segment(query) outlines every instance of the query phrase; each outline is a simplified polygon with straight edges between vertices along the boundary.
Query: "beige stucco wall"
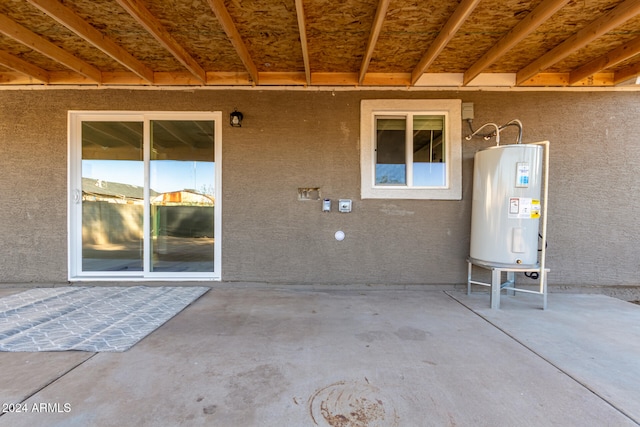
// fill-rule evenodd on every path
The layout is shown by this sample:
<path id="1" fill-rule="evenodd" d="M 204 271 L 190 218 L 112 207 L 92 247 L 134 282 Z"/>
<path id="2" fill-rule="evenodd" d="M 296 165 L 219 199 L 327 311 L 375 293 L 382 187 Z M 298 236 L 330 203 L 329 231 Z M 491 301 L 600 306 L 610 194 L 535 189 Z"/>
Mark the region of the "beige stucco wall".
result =
<path id="1" fill-rule="evenodd" d="M 504 123 L 517 117 L 524 125 L 524 142 L 548 139 L 551 145 L 548 266 L 552 269 L 550 285 L 640 285 L 640 222 L 636 217 L 640 211 L 638 166 L 640 162 L 640 94 L 632 92 L 468 92 L 264 90 L 215 91 L 55 90 L 0 91 L 0 225 L 0 282 L 65 282 L 67 277 L 67 110 L 177 110 L 222 111 L 225 118 L 236 106 L 245 116 L 242 129 L 223 125 L 223 280 L 310 283 L 340 283 L 459 284 L 465 282 L 470 229 L 471 177 L 474 153 L 489 143 L 476 139 L 463 143 L 463 201 L 360 200 L 359 107 L 361 99 L 392 98 L 455 98 L 475 104 L 475 126 L 488 122 Z M 297 201 L 298 187 L 320 187 L 322 196 L 334 200 L 334 212 L 322 214 L 319 201 Z M 353 199 L 353 213 L 341 215 L 335 211 L 337 198 Z M 515 140 L 516 130 L 512 128 L 502 133 L 503 142 Z M 337 229 L 346 232 L 345 241 L 337 242 L 333 236 Z"/>

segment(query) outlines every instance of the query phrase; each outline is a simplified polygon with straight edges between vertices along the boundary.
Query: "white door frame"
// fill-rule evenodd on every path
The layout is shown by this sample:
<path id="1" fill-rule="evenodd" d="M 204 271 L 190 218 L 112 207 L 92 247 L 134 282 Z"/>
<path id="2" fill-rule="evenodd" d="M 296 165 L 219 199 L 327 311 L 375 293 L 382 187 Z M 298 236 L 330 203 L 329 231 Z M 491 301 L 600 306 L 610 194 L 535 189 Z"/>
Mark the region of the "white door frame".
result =
<path id="1" fill-rule="evenodd" d="M 68 111 L 68 208 L 67 212 L 68 242 L 68 281 L 81 281 L 86 280 L 125 281 L 177 280 L 184 281 L 221 280 L 222 215 L 222 112 L 186 112 L 152 111 L 148 112 L 132 111 Z M 212 120 L 214 125 L 215 190 L 214 221 L 214 272 L 150 272 L 150 245 L 149 241 L 150 231 L 149 174 L 150 144 L 150 124 L 152 120 Z M 131 272 L 109 271 L 98 272 L 94 271 L 82 272 L 82 149 L 82 121 L 143 121 L 144 134 L 143 139 L 145 180 L 144 193 L 145 198 L 143 219 L 144 247 L 144 271 Z"/>

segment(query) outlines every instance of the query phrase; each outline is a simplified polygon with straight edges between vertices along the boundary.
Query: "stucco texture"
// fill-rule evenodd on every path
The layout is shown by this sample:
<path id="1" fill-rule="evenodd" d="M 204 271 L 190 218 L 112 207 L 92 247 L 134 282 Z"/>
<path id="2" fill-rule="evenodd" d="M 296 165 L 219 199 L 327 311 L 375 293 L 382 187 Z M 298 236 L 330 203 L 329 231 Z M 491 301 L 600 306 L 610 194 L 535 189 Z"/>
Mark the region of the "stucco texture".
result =
<path id="1" fill-rule="evenodd" d="M 475 151 L 494 143 L 479 139 L 463 142 L 463 196 L 461 201 L 360 199 L 359 113 L 361 99 L 452 98 L 474 103 L 476 127 L 486 122 L 504 123 L 517 118 L 524 124 L 524 142 L 551 140 L 547 266 L 550 286 L 640 285 L 640 221 L 636 218 L 640 209 L 638 165 L 640 161 L 640 97 L 635 92 L 486 92 L 209 90 L 181 91 L 104 89 L 100 90 L 0 90 L 0 222 L 3 228 L 0 240 L 0 283 L 58 283 L 67 281 L 67 114 L 69 110 L 223 111 L 225 119 L 235 107 L 245 115 L 241 129 L 223 125 L 222 280 L 317 284 L 465 284 L 469 246 L 473 158 Z M 321 197 L 333 199 L 333 212 L 322 213 L 320 200 L 299 201 L 297 188 L 320 187 Z M 353 199 L 353 211 L 348 214 L 337 213 L 337 199 Z M 502 143 L 515 142 L 517 130 L 509 127 L 501 135 Z M 338 229 L 347 235 L 340 243 L 333 236 Z"/>

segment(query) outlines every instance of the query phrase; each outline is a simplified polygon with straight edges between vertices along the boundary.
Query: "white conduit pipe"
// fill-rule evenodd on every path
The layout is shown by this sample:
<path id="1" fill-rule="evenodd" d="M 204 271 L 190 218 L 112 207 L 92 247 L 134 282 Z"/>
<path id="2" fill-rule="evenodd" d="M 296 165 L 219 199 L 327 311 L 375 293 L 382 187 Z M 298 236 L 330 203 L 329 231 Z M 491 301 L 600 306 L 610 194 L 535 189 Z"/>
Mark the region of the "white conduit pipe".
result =
<path id="1" fill-rule="evenodd" d="M 545 266 L 546 264 L 546 253 L 547 231 L 548 194 L 549 161 L 549 141 L 531 143 L 535 145 L 542 145 L 544 148 L 544 181 L 543 194 L 542 217 L 542 245 L 540 263 L 540 291 L 543 295 L 543 308 L 546 309 L 547 303 L 547 282 Z"/>

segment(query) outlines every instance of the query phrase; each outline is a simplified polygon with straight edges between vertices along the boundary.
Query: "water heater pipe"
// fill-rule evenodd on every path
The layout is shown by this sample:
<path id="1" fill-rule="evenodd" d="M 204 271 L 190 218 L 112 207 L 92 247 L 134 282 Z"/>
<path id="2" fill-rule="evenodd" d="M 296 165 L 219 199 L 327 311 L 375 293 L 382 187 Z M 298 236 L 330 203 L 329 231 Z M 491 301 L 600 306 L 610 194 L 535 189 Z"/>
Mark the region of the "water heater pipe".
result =
<path id="1" fill-rule="evenodd" d="M 518 135 L 517 144 L 521 144 L 522 142 L 522 137 L 523 127 L 521 121 L 517 119 L 514 119 L 504 125 L 501 126 L 500 129 L 504 129 L 508 126 L 517 126 L 519 131 Z"/>
<path id="2" fill-rule="evenodd" d="M 472 125 L 472 119 L 467 119 L 467 122 L 472 133 L 464 138 L 467 140 L 471 140 L 472 137 L 477 135 L 483 137 L 485 140 L 489 140 L 492 136 L 496 135 L 496 145 L 499 146 L 499 131 L 509 126 L 518 126 L 518 135 L 517 144 L 522 144 L 522 137 L 523 127 L 521 121 L 517 119 L 514 119 L 503 125 L 499 126 L 493 123 L 487 123 L 482 126 L 478 129 L 474 131 Z M 492 126 L 496 127 L 495 133 L 483 134 L 478 134 L 485 126 Z"/>
<path id="3" fill-rule="evenodd" d="M 549 141 L 544 141 L 540 142 L 530 143 L 536 145 L 542 145 L 544 148 L 544 178 L 542 214 L 542 245 L 540 261 L 540 292 L 542 292 L 544 296 L 544 307 L 546 307 L 546 294 L 547 281 L 545 268 L 546 260 L 547 225 L 548 197 L 549 160 Z"/>
<path id="4" fill-rule="evenodd" d="M 479 128 L 471 134 L 465 137 L 466 140 L 471 140 L 472 137 L 476 135 L 483 129 L 488 126 L 494 126 L 496 129 L 495 133 L 497 146 L 499 146 L 500 137 L 499 136 L 500 128 L 497 124 L 493 123 L 486 123 Z M 489 134 L 487 135 L 482 135 L 485 139 L 489 139 L 494 134 Z"/>

